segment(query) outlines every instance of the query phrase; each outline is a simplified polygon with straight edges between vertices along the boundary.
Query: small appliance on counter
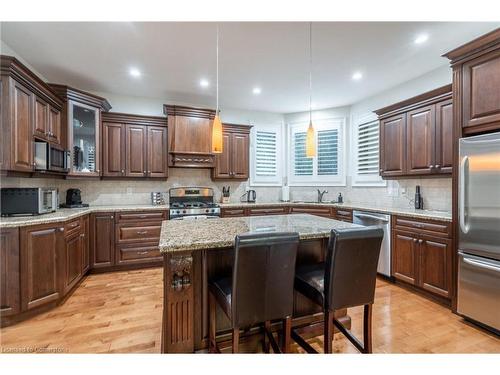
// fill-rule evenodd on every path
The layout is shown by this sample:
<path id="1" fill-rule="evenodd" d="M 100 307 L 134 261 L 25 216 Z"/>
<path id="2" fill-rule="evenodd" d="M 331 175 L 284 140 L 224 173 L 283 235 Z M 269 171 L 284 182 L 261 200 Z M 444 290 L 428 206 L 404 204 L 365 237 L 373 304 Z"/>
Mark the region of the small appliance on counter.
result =
<path id="1" fill-rule="evenodd" d="M 420 192 L 420 186 L 418 185 L 416 185 L 416 189 L 414 201 L 415 207 L 415 209 L 424 209 L 423 198 Z"/>
<path id="2" fill-rule="evenodd" d="M 37 215 L 56 211 L 58 206 L 58 190 L 55 188 L 2 188 L 0 203 L 1 216 L 28 215 Z"/>
<path id="3" fill-rule="evenodd" d="M 61 208 L 80 208 L 87 207 L 90 205 L 83 203 L 82 204 L 81 195 L 81 189 L 71 188 L 67 190 L 66 195 L 66 201 L 65 203 L 60 205 Z"/>
<path id="4" fill-rule="evenodd" d="M 221 203 L 229 203 L 230 199 L 230 186 L 224 187 L 226 186 L 223 186 L 222 191 Z"/>
<path id="5" fill-rule="evenodd" d="M 254 190 L 248 190 L 246 193 L 241 196 L 240 201 L 250 203 L 255 203 L 256 201 L 256 191 Z"/>
<path id="6" fill-rule="evenodd" d="M 151 192 L 151 204 L 155 206 L 156 205 L 165 205 L 165 203 L 164 194 L 161 192 Z"/>

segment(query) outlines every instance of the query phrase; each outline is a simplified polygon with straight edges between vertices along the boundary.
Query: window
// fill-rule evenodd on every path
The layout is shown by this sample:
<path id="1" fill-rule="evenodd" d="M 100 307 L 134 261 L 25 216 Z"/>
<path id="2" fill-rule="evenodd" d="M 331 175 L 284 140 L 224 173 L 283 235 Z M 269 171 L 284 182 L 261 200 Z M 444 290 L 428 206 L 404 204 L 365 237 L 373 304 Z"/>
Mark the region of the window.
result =
<path id="1" fill-rule="evenodd" d="M 332 119 L 314 122 L 317 150 L 317 156 L 312 158 L 306 157 L 305 147 L 307 123 L 290 124 L 290 138 L 291 142 L 290 151 L 290 173 L 289 177 L 290 185 L 303 186 L 322 184 L 337 185 L 345 185 L 344 151 L 345 151 L 344 127 L 345 119 Z"/>
<path id="2" fill-rule="evenodd" d="M 354 161 L 353 170 L 353 186 L 385 186 L 386 184 L 379 175 L 379 122 L 371 116 L 361 120 L 353 126 L 353 157 Z"/>
<path id="3" fill-rule="evenodd" d="M 251 177 L 250 184 L 254 186 L 262 185 L 265 186 L 281 186 L 281 171 L 280 167 L 281 163 L 281 126 L 261 126 L 252 128 L 251 167 Z"/>

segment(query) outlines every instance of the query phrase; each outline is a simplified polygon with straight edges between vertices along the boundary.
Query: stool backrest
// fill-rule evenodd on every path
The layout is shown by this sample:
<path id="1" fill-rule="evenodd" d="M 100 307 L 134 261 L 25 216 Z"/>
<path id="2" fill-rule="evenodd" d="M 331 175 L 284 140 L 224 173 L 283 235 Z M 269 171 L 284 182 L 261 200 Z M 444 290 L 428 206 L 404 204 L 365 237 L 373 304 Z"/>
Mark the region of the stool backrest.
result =
<path id="1" fill-rule="evenodd" d="M 374 303 L 374 296 L 378 261 L 383 237 L 383 229 L 375 227 L 361 227 L 344 229 L 332 230 L 328 245 L 325 266 L 325 308 L 332 310 Z"/>
<path id="2" fill-rule="evenodd" d="M 293 314 L 293 290 L 297 250 L 299 242 L 298 233 L 276 232 L 272 233 L 246 234 L 237 236 L 235 243 L 235 256 L 233 270 L 232 300 L 231 304 L 233 325 L 241 327 L 275 319 L 282 319 Z"/>

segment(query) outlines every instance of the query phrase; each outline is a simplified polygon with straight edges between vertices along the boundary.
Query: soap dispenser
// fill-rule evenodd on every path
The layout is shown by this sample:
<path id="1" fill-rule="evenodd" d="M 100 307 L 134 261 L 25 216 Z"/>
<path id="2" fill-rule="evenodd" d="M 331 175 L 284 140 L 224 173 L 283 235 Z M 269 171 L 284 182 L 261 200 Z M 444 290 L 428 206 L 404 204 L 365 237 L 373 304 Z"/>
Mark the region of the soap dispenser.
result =
<path id="1" fill-rule="evenodd" d="M 343 197 L 341 193 L 340 192 L 337 199 L 337 203 L 343 203 Z"/>

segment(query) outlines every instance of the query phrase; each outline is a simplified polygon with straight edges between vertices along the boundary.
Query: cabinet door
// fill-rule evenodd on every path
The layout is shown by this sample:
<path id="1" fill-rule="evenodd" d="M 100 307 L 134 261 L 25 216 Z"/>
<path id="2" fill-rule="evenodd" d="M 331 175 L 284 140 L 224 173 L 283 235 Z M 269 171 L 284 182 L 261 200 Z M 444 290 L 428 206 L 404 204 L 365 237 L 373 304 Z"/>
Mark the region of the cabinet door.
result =
<path id="1" fill-rule="evenodd" d="M 115 243 L 114 236 L 114 213 L 100 213 L 92 215 L 91 222 L 91 268 L 97 268 L 108 267 L 114 265 L 114 247 Z"/>
<path id="2" fill-rule="evenodd" d="M 89 216 L 85 216 L 82 221 L 83 223 L 83 227 L 81 235 L 82 235 L 82 274 L 84 274 L 89 270 L 90 266 L 90 252 L 89 225 Z"/>
<path id="3" fill-rule="evenodd" d="M 232 133 L 225 132 L 223 135 L 223 152 L 216 155 L 215 162 L 215 167 L 213 173 L 213 177 L 217 179 L 228 179 L 232 177 L 231 164 L 231 157 L 232 153 L 231 151 L 232 143 L 231 141 L 232 137 Z"/>
<path id="4" fill-rule="evenodd" d="M 240 179 L 248 179 L 249 175 L 249 134 L 233 133 L 231 136 L 231 173 L 233 178 Z"/>
<path id="5" fill-rule="evenodd" d="M 417 260 L 418 240 L 414 235 L 402 232 L 396 231 L 394 233 L 392 249 L 392 274 L 395 278 L 411 284 L 416 285 L 418 276 L 417 267 Z"/>
<path id="6" fill-rule="evenodd" d="M 432 105 L 411 111 L 407 113 L 407 145 L 406 149 L 407 161 L 407 174 L 412 175 L 431 174 L 434 170 L 434 162 L 435 106 Z"/>
<path id="7" fill-rule="evenodd" d="M 500 83 L 500 49 L 496 49 L 482 56 L 463 64 L 462 69 L 462 87 L 463 91 L 462 100 L 463 128 L 480 127 L 476 130 L 480 131 L 500 129 L 500 91 L 499 87 Z"/>
<path id="8" fill-rule="evenodd" d="M 43 100 L 35 96 L 35 102 L 34 106 L 35 110 L 34 123 L 34 134 L 39 137 L 45 139 L 49 139 L 50 130 L 49 121 L 49 105 Z"/>
<path id="9" fill-rule="evenodd" d="M 138 125 L 127 125 L 125 126 L 126 132 L 125 140 L 126 144 L 125 152 L 126 158 L 126 164 L 125 173 L 127 177 L 146 177 L 146 153 L 147 147 L 146 130 L 146 126 Z"/>
<path id="10" fill-rule="evenodd" d="M 19 252 L 19 232 L 17 228 L 6 228 L 0 230 L 0 310 L 1 316 L 6 316 L 18 313 L 20 310 L 20 275 Z"/>
<path id="11" fill-rule="evenodd" d="M 125 124 L 109 123 L 103 122 L 103 176 L 125 176 Z"/>
<path id="12" fill-rule="evenodd" d="M 452 99 L 436 104 L 435 144 L 435 172 L 444 174 L 452 172 L 453 158 L 453 108 Z"/>
<path id="13" fill-rule="evenodd" d="M 58 300 L 61 295 L 61 285 L 60 281 L 63 273 L 64 261 L 61 251 L 62 243 L 62 234 L 65 228 L 56 226 L 45 225 L 22 228 L 20 233 L 21 267 L 21 305 L 23 310 L 28 310 Z"/>
<path id="14" fill-rule="evenodd" d="M 419 286 L 426 290 L 445 297 L 451 297 L 451 270 L 452 266 L 451 259 L 451 240 L 447 239 L 427 237 L 423 237 L 419 239 L 420 265 L 420 271 Z"/>
<path id="15" fill-rule="evenodd" d="M 11 160 L 11 169 L 18 171 L 32 171 L 34 166 L 33 153 L 33 112 L 33 107 L 34 95 L 28 89 L 14 81 L 12 89 L 13 91 L 12 96 L 12 102 L 11 106 L 12 112 L 12 123 L 11 127 L 13 132 Z"/>
<path id="16" fill-rule="evenodd" d="M 405 151 L 406 141 L 406 114 L 402 114 L 385 119 L 380 121 L 380 173 L 382 177 L 400 176 L 405 174 L 406 168 L 406 155 Z"/>
<path id="17" fill-rule="evenodd" d="M 61 136 L 62 138 L 61 131 L 61 112 L 58 110 L 54 108 L 50 107 L 49 114 L 49 138 L 52 143 L 61 144 Z"/>
<path id="18" fill-rule="evenodd" d="M 65 269 L 64 276 L 64 294 L 70 291 L 78 282 L 81 278 L 83 268 L 82 264 L 83 256 L 83 239 L 81 231 L 78 231 L 65 239 L 64 248 Z"/>
<path id="19" fill-rule="evenodd" d="M 148 177 L 165 178 L 168 176 L 168 170 L 167 129 L 166 127 L 161 127 L 149 126 L 147 129 L 147 169 Z"/>

